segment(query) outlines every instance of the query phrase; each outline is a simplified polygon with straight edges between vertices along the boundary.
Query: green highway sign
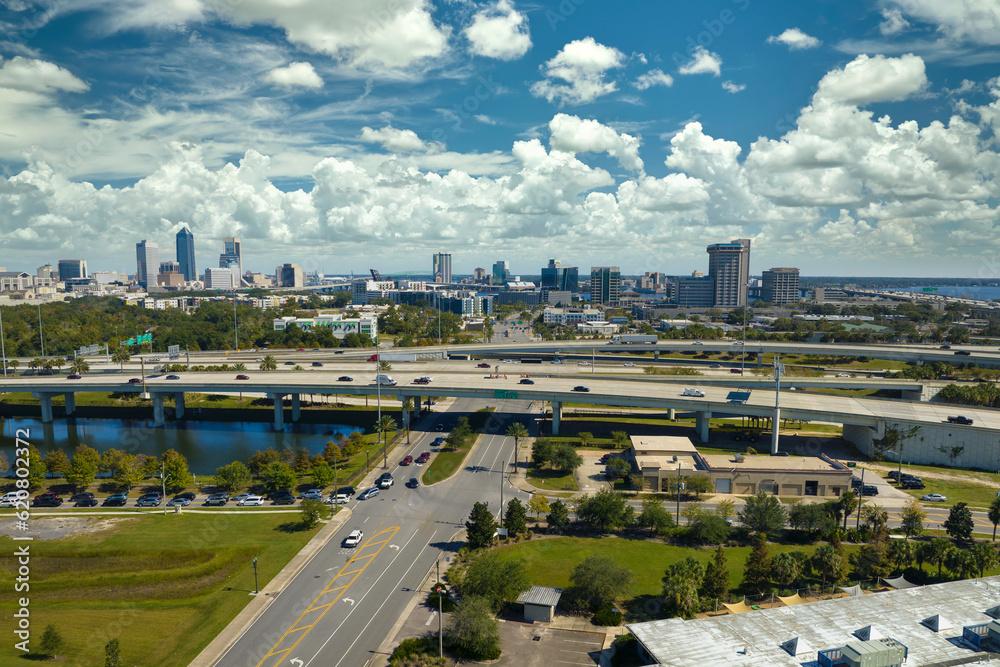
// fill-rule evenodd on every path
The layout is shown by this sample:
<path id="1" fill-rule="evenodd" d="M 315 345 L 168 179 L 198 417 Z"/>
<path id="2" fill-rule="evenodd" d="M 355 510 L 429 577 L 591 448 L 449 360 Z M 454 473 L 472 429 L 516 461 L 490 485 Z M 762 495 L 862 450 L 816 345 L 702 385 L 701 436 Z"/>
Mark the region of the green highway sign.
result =
<path id="1" fill-rule="evenodd" d="M 921 289 L 924 292 L 936 292 L 938 291 L 936 287 L 925 287 Z"/>
<path id="2" fill-rule="evenodd" d="M 515 400 L 519 397 L 517 391 L 501 390 L 497 389 L 494 393 L 494 399 L 508 399 Z"/>

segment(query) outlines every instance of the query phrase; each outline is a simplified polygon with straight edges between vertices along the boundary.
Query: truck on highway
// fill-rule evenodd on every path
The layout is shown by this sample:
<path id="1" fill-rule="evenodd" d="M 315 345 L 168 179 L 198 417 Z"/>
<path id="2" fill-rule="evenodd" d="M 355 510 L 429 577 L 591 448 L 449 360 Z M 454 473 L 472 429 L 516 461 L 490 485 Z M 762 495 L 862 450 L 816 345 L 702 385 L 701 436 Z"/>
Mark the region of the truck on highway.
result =
<path id="1" fill-rule="evenodd" d="M 368 359 L 368 361 L 372 362 L 380 360 L 390 362 L 409 362 L 417 360 L 417 353 L 390 353 L 386 352 L 378 355 L 373 354 Z"/>
<path id="2" fill-rule="evenodd" d="M 609 344 L 655 344 L 658 339 L 658 335 L 636 334 L 624 334 L 620 335 L 614 335 L 609 342 Z"/>

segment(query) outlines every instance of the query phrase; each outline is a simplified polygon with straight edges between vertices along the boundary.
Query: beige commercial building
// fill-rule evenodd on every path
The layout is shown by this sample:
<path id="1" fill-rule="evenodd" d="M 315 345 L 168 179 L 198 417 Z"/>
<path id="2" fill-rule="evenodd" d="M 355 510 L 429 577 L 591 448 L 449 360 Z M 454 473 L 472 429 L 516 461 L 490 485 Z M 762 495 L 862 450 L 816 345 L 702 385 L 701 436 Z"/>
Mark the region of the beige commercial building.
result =
<path id="1" fill-rule="evenodd" d="M 753 495 L 760 491 L 772 495 L 838 497 L 851 487 L 852 470 L 823 454 L 818 457 L 727 454 L 704 455 L 699 453 L 689 438 L 673 436 L 636 436 L 631 438 L 632 444 L 630 452 L 635 467 L 643 478 L 643 489 L 649 491 L 670 491 L 679 476 L 682 480 L 693 475 L 705 475 L 710 478 L 712 491 L 717 494 Z"/>

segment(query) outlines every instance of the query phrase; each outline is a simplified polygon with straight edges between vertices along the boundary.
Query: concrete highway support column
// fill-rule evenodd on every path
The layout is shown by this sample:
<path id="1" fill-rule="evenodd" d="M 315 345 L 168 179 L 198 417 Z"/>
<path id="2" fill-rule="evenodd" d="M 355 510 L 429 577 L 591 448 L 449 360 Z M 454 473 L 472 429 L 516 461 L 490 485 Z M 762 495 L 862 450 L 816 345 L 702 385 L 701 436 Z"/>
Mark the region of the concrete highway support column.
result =
<path id="1" fill-rule="evenodd" d="M 274 401 L 274 426 L 275 430 L 283 430 L 284 425 L 283 410 L 283 405 L 284 393 L 268 393 L 268 398 Z"/>
<path id="2" fill-rule="evenodd" d="M 780 408 L 776 406 L 774 410 L 774 413 L 772 421 L 772 431 L 771 454 L 778 454 L 780 423 Z"/>
<path id="3" fill-rule="evenodd" d="M 175 410 L 175 418 L 179 419 L 183 418 L 185 409 L 185 396 L 184 392 L 177 392 L 174 394 Z"/>
<path id="4" fill-rule="evenodd" d="M 75 411 L 75 393 L 65 393 L 65 410 L 67 416 L 72 415 Z"/>
<path id="5" fill-rule="evenodd" d="M 711 417 L 711 411 L 704 411 L 696 412 L 696 428 L 701 442 L 706 443 L 709 441 L 709 421 Z"/>
<path id="6" fill-rule="evenodd" d="M 668 419 L 672 421 L 676 420 L 676 412 L 674 408 L 670 408 L 669 410 L 668 408 Z"/>
<path id="7" fill-rule="evenodd" d="M 654 360 L 658 360 L 659 358 L 659 354 L 660 354 L 658 350 L 654 350 Z"/>
<path id="8" fill-rule="evenodd" d="M 300 394 L 296 393 L 291 394 L 292 402 L 292 421 L 295 422 L 299 421 L 300 417 Z"/>
<path id="9" fill-rule="evenodd" d="M 151 393 L 154 410 L 154 427 L 163 426 L 165 423 L 164 406 L 163 401 L 165 396 L 161 393 Z"/>
<path id="10" fill-rule="evenodd" d="M 561 408 L 562 406 L 560 401 L 552 401 L 552 435 L 559 435 L 559 430 L 561 415 Z"/>
<path id="11" fill-rule="evenodd" d="M 412 398 L 414 403 L 413 414 L 413 418 L 418 420 L 421 415 L 421 403 L 424 398 L 420 396 L 416 396 Z"/>
<path id="12" fill-rule="evenodd" d="M 41 413 L 42 423 L 50 423 L 53 421 L 52 404 L 52 398 L 53 394 L 40 392 L 32 392 L 32 396 L 40 400 Z"/>

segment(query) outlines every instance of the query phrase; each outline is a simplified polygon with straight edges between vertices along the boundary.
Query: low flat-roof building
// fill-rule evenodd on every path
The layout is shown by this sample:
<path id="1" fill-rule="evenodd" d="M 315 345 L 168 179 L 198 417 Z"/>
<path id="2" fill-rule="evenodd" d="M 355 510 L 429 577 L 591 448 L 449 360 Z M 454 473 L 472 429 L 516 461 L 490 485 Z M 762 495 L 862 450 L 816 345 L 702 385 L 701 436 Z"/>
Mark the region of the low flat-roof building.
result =
<path id="1" fill-rule="evenodd" d="M 530 589 L 519 596 L 517 602 L 523 604 L 524 610 L 524 619 L 529 622 L 552 622 L 556 609 L 563 589 L 533 585 Z"/>
<path id="2" fill-rule="evenodd" d="M 879 593 L 860 594 L 855 596 L 693 620 L 677 618 L 628 625 L 629 630 L 638 639 L 640 656 L 646 664 L 660 664 L 668 667 L 717 666 L 781 666 L 870 664 L 891 665 L 899 662 L 849 661 L 875 649 L 898 649 L 895 644 L 902 645 L 906 666 L 949 666 L 1000 663 L 1000 656 L 987 650 L 997 651 L 995 618 L 1000 614 L 997 605 L 1000 594 L 1000 575 L 977 580 L 964 580 Z"/>
<path id="3" fill-rule="evenodd" d="M 852 471 L 844 465 L 822 454 L 818 457 L 806 456 L 782 456 L 727 454 L 701 455 L 688 437 L 668 436 L 634 436 L 629 454 L 643 479 L 643 489 L 649 491 L 670 490 L 678 475 L 682 478 L 698 474 L 707 475 L 711 480 L 713 492 L 719 494 L 753 495 L 760 491 L 772 495 L 838 497 L 851 487 Z"/>

